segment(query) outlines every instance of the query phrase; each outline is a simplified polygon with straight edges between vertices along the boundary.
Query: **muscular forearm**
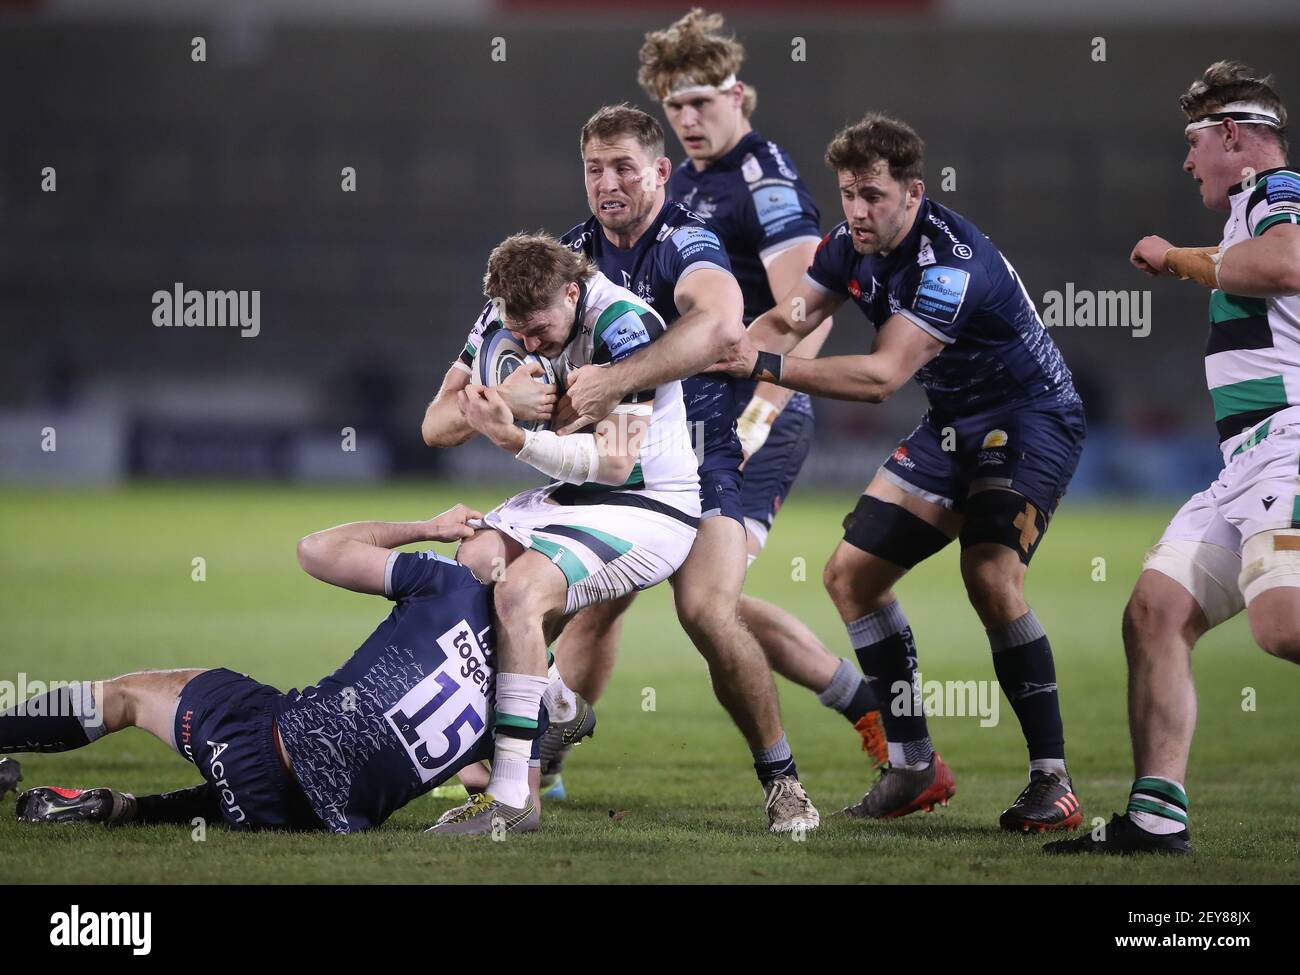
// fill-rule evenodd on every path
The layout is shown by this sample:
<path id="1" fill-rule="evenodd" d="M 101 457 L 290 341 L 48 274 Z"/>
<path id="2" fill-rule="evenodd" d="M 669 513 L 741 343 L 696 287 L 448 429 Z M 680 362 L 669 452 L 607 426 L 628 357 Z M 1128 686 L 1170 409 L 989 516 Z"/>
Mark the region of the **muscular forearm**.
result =
<path id="1" fill-rule="evenodd" d="M 430 447 L 452 447 L 465 443 L 474 437 L 476 432 L 464 418 L 458 407 L 454 396 L 440 395 L 428 405 L 422 424 L 421 431 L 425 444 Z"/>
<path id="2" fill-rule="evenodd" d="M 780 384 L 784 388 L 835 399 L 878 403 L 888 398 L 897 388 L 897 383 L 891 381 L 887 370 L 881 367 L 874 355 L 851 355 L 811 359 L 788 356 L 784 359 Z"/>
<path id="3" fill-rule="evenodd" d="M 832 318 L 824 321 L 812 332 L 802 337 L 789 353 L 791 356 L 812 359 L 817 357 L 827 338 L 833 324 Z M 779 411 L 785 407 L 795 390 L 765 382 L 760 382 L 754 392 L 754 398 L 761 399 L 773 405 Z M 754 344 L 767 351 L 778 351 L 767 345 Z"/>
<path id="4" fill-rule="evenodd" d="M 748 328 L 748 336 L 750 343 L 760 350 L 784 354 L 790 353 L 812 339 L 815 331 L 805 335 L 780 311 L 774 308 L 755 319 Z M 820 340 L 809 347 L 813 350 L 805 354 L 809 357 L 814 357 L 825 339 L 824 331 Z"/>
<path id="5" fill-rule="evenodd" d="M 403 522 L 364 521 L 340 525 L 314 533 L 303 539 L 303 543 L 323 548 L 354 541 L 382 548 L 390 549 L 413 543 L 438 540 L 432 535 L 431 521 Z"/>
<path id="6" fill-rule="evenodd" d="M 1222 290 L 1236 295 L 1265 298 L 1300 294 L 1300 255 L 1293 236 L 1280 234 L 1275 230 L 1259 237 L 1236 244 L 1222 252 L 1218 272 L 1218 285 Z"/>
<path id="7" fill-rule="evenodd" d="M 653 389 L 665 383 L 683 379 L 706 370 L 729 352 L 739 337 L 739 322 L 730 328 L 711 308 L 701 307 L 692 310 L 673 323 L 661 337 L 651 344 L 608 368 L 621 398 L 638 391 Z"/>

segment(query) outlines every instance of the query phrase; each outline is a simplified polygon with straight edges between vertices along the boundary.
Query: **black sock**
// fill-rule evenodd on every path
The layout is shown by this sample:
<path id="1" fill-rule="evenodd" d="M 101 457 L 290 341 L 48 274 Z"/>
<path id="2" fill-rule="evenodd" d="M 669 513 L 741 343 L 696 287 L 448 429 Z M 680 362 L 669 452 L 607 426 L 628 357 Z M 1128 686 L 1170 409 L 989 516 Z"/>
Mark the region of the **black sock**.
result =
<path id="1" fill-rule="evenodd" d="M 165 824 L 189 824 L 197 817 L 212 823 L 222 822 L 221 804 L 217 791 L 209 782 L 191 787 L 162 794 L 140 796 L 135 799 L 136 811 L 131 821 L 142 825 Z"/>
<path id="2" fill-rule="evenodd" d="M 897 766 L 918 767 L 929 763 L 933 750 L 916 683 L 916 648 L 911 629 L 899 603 L 895 602 L 847 624 L 851 644 L 855 649 L 864 674 L 878 703 L 890 748 L 890 763 Z"/>
<path id="3" fill-rule="evenodd" d="M 773 745 L 764 749 L 753 750 L 755 770 L 761 785 L 766 789 L 777 775 L 785 775 L 797 778 L 798 773 L 786 735 L 785 734 Z"/>
<path id="4" fill-rule="evenodd" d="M 996 676 L 1020 723 L 1031 761 L 1043 759 L 1065 759 L 1064 737 L 1053 658 L 1048 638 L 1032 610 L 1001 630 L 988 632 Z"/>
<path id="5" fill-rule="evenodd" d="M 878 709 L 878 703 L 869 683 L 848 660 L 841 660 L 837 669 L 830 682 L 818 695 L 818 700 L 823 704 L 841 713 L 851 724 L 856 726 L 863 716 Z"/>
<path id="6" fill-rule="evenodd" d="M 59 752 L 83 747 L 102 736 L 106 731 L 92 682 L 80 682 L 50 690 L 27 699 L 14 707 L 0 713 L 0 754 L 30 752 Z"/>

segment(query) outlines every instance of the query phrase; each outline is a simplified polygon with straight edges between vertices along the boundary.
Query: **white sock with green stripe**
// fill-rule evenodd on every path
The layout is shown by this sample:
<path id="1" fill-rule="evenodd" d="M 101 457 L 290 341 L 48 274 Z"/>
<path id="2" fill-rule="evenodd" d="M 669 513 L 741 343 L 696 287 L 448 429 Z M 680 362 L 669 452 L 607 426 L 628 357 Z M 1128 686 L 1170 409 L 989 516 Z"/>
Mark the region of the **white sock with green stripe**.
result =
<path id="1" fill-rule="evenodd" d="M 1186 828 L 1188 821 L 1187 813 L 1188 799 L 1181 783 L 1159 777 L 1148 776 L 1138 778 L 1131 789 L 1127 810 L 1128 817 L 1139 827 L 1153 834 L 1162 835 L 1176 833 Z"/>
<path id="2" fill-rule="evenodd" d="M 497 674 L 495 690 L 495 712 L 496 716 L 495 745 L 491 776 L 487 791 L 492 797 L 509 806 L 522 809 L 529 799 L 528 766 L 539 725 L 538 720 L 542 696 L 548 684 L 548 678 L 524 674 L 502 672 Z"/>

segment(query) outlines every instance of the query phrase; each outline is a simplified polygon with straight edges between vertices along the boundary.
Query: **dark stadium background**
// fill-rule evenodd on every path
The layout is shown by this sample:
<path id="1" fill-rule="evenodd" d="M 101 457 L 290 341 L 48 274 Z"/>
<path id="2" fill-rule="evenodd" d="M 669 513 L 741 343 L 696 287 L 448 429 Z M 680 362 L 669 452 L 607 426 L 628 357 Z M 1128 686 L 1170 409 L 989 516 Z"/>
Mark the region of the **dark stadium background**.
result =
<path id="1" fill-rule="evenodd" d="M 418 419 L 480 305 L 479 280 L 487 250 L 510 231 L 542 227 L 558 234 L 587 215 L 575 143 L 580 123 L 599 105 L 626 99 L 657 112 L 634 82 L 641 33 L 679 16 L 686 3 L 306 2 L 205 4 L 192 0 L 13 1 L 0 3 L 0 480 L 12 483 L 111 483 L 133 476 L 376 481 L 395 475 L 481 479 L 527 478 L 527 472 L 486 446 L 439 457 L 419 443 Z M 927 177 L 933 195 L 975 220 L 1015 263 L 1035 300 L 1063 288 L 1151 290 L 1152 334 L 1139 340 L 1123 327 L 1055 330 L 1087 400 L 1092 433 L 1073 492 L 1172 497 L 1201 487 L 1218 466 L 1202 367 L 1206 296 L 1197 286 L 1145 279 L 1126 264 L 1132 243 L 1153 231 L 1185 245 L 1217 242 L 1222 218 L 1202 209 L 1192 181 L 1180 172 L 1183 149 L 1177 95 L 1211 60 L 1230 55 L 1278 73 L 1283 95 L 1299 96 L 1300 5 L 1292 3 L 1094 2 L 1087 10 L 1030 0 L 852 3 L 721 4 L 749 50 L 742 78 L 759 89 L 756 127 L 788 150 L 820 201 L 826 229 L 839 219 L 833 183 L 820 158 L 830 132 L 872 108 L 910 120 L 928 141 Z M 883 407 L 820 403 L 816 449 L 801 484 L 859 485 L 923 408 L 911 387 Z M 261 290 L 261 335 L 242 339 L 234 329 L 155 329 L 150 295 L 177 282 L 198 290 Z M 845 308 L 827 351 L 865 349 L 869 330 L 856 310 Z M 340 191 L 342 167 L 356 168 L 357 192 Z M 41 451 L 41 429 L 58 430 L 58 451 Z M 57 192 L 40 191 L 44 166 L 56 167 Z M 339 450 L 341 428 L 356 429 L 356 452 Z M 205 37 L 207 62 L 191 61 L 193 36 Z M 506 61 L 491 59 L 493 37 L 505 38 Z M 806 61 L 791 60 L 793 38 L 805 39 Z M 956 190 L 941 190 L 943 168 L 955 169 Z M 1096 37 L 1105 38 L 1105 61 L 1094 60 Z"/>

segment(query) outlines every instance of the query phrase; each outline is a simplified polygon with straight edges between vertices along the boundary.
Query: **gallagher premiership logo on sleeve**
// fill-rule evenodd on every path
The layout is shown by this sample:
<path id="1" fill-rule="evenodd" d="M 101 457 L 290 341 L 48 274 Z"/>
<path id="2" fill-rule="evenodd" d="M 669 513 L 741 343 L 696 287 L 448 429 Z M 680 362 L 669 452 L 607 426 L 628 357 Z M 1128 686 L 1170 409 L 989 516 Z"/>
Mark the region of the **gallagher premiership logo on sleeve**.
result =
<path id="1" fill-rule="evenodd" d="M 940 266 L 931 266 L 924 269 L 913 304 L 913 310 L 943 324 L 954 324 L 969 285 L 969 274 L 962 270 Z"/>
<path id="2" fill-rule="evenodd" d="M 704 227 L 686 226 L 675 230 L 672 234 L 671 239 L 684 259 L 688 260 L 701 252 L 708 253 L 716 249 L 721 249 L 720 241 L 712 231 Z"/>

